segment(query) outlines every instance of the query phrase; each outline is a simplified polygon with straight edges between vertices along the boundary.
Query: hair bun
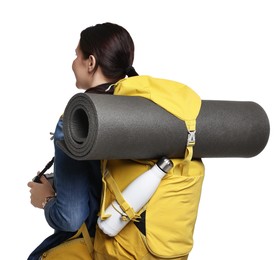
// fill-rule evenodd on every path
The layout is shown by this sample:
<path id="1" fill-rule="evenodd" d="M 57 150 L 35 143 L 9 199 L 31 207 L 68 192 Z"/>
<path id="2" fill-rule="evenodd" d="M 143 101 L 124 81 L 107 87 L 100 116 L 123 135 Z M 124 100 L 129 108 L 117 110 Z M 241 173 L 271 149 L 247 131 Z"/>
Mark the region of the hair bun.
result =
<path id="1" fill-rule="evenodd" d="M 138 74 L 132 65 L 131 65 L 128 67 L 127 68 L 125 71 L 125 74 L 129 77 L 134 76 L 138 76 Z"/>

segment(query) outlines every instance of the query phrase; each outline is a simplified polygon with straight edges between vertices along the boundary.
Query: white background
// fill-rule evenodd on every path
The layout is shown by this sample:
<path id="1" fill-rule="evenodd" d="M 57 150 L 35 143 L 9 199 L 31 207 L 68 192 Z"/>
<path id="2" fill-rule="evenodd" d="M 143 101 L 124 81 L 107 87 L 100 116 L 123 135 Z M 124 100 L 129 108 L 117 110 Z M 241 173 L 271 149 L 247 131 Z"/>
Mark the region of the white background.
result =
<path id="1" fill-rule="evenodd" d="M 67 1 L 10 0 L 0 2 L 0 76 L 1 92 L 0 96 L 1 140 L 1 212 L 0 219 L 2 239 L 1 246 L 1 255 L 6 259 L 26 259 L 29 253 L 46 237 L 52 232 L 44 220 L 43 211 L 32 207 L 29 198 L 29 188 L 25 185 L 52 157 L 53 147 L 49 139 L 49 132 L 53 131 L 57 120 L 71 96 L 77 92 L 71 66 L 80 31 L 86 27 L 108 21 L 117 23 L 125 27 L 131 34 L 135 42 L 136 49 L 134 65 L 140 74 L 147 74 L 183 82 L 198 92 L 202 99 L 253 101 L 259 103 L 265 110 L 269 117 L 271 130 L 268 144 L 260 154 L 253 158 L 205 159 L 206 173 L 194 238 L 194 247 L 190 255 L 190 260 L 237 260 L 276 260 L 280 259 L 279 245 L 280 223 L 279 202 L 280 196 L 279 143 L 279 103 L 280 41 L 279 37 L 280 11 L 277 0 L 211 0 L 182 1 L 149 0 L 133 1 L 129 0 L 75 1 Z"/>

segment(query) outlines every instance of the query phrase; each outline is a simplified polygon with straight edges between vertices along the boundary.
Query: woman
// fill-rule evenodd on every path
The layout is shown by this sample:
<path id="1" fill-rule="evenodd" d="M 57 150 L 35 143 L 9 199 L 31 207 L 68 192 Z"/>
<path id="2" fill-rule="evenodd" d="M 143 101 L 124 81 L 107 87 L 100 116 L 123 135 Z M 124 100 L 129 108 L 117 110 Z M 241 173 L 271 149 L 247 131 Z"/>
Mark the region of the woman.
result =
<path id="1" fill-rule="evenodd" d="M 40 183 L 33 182 L 29 182 L 31 203 L 33 206 L 44 209 L 45 218 L 49 225 L 53 228 L 55 232 L 41 243 L 29 256 L 28 260 L 37 260 L 46 251 L 60 244 L 75 234 L 82 224 L 85 222 L 89 231 L 91 236 L 94 236 L 97 216 L 99 209 L 101 189 L 101 182 L 100 161 L 77 161 L 72 159 L 62 152 L 56 145 L 56 141 L 63 139 L 63 117 L 61 117 L 57 124 L 54 135 L 54 148 L 55 152 L 54 161 L 54 188 L 43 175 L 40 179 Z M 134 57 L 134 44 L 130 35 L 127 30 L 116 24 L 108 23 L 104 23 L 93 26 L 87 28 L 81 32 L 79 44 L 76 49 L 76 57 L 72 64 L 72 68 L 76 78 L 76 87 L 92 93 L 112 94 L 114 90 L 112 84 L 125 77 L 137 75 L 132 65 Z"/>

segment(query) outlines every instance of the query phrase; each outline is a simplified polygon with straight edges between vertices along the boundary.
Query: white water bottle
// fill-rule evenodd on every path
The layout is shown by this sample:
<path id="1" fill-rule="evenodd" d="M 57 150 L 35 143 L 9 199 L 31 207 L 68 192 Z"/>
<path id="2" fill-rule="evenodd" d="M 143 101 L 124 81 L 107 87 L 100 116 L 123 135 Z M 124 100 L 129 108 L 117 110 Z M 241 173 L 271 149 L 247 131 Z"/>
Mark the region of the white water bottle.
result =
<path id="1" fill-rule="evenodd" d="M 138 177 L 132 182 L 123 190 L 122 194 L 127 203 L 137 212 L 146 204 L 155 192 L 159 185 L 161 180 L 165 175 L 173 166 L 172 161 L 164 157 L 163 157 L 149 170 L 145 172 Z M 106 234 L 112 237 L 115 236 L 128 224 L 129 220 L 123 220 L 122 216 L 126 216 L 115 199 L 110 206 L 105 210 L 105 214 L 110 214 L 111 216 L 104 220 L 99 217 L 97 221 L 99 228 Z"/>

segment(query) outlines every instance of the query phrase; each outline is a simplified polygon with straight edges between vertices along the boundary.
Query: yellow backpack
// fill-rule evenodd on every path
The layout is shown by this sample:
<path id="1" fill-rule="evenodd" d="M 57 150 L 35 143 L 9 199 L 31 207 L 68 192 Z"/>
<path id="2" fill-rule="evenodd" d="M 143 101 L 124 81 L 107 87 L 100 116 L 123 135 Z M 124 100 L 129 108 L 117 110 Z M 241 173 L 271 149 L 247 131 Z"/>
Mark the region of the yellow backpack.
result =
<path id="1" fill-rule="evenodd" d="M 121 80 L 115 84 L 114 95 L 141 96 L 151 100 L 185 122 L 188 136 L 188 142 L 186 146 L 185 158 L 170 158 L 174 165 L 161 181 L 159 186 L 149 201 L 139 212 L 135 212 L 123 198 L 121 191 L 136 178 L 155 164 L 155 160 L 146 161 L 142 160 L 113 160 L 103 161 L 103 197 L 100 212 L 101 220 L 110 217 L 105 215 L 105 210 L 115 199 L 130 219 L 129 223 L 114 237 L 107 236 L 97 227 L 94 243 L 94 259 L 100 260 L 127 259 L 147 260 L 154 259 L 186 259 L 193 246 L 193 235 L 198 209 L 204 175 L 204 166 L 201 160 L 192 160 L 192 152 L 195 141 L 196 120 L 201 106 L 201 99 L 195 92 L 186 85 L 173 81 L 145 76 L 136 76 Z"/>

